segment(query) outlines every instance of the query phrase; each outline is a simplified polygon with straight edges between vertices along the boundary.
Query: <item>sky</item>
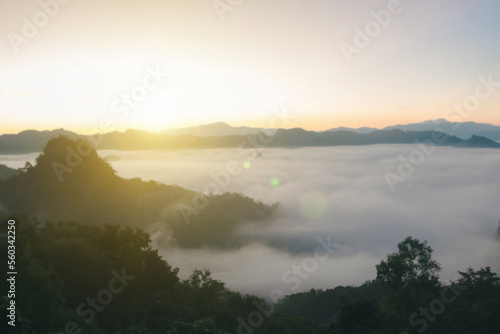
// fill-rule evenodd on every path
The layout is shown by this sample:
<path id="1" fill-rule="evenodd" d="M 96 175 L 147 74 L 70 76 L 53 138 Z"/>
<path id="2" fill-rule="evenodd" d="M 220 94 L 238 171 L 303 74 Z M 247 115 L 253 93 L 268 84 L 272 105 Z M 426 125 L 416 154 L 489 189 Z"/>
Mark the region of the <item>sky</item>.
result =
<path id="1" fill-rule="evenodd" d="M 134 1 L 128 0 L 24 0 L 14 1 L 0 0 L 0 133 L 14 133 L 27 129 L 40 130 L 62 128 L 83 133 L 103 132 L 133 128 L 155 131 L 223 121 L 235 126 L 269 127 L 276 110 L 285 108 L 296 117 L 284 127 L 301 127 L 312 130 L 323 130 L 339 126 L 358 127 L 379 127 L 443 118 L 457 120 L 449 110 L 456 104 L 473 103 L 470 112 L 462 112 L 458 120 L 500 124 L 500 68 L 500 41 L 500 2 L 493 0 L 404 0 L 382 1 L 240 0 L 157 0 Z M 473 99 L 484 79 L 494 83 L 478 91 L 489 92 L 487 98 Z"/>

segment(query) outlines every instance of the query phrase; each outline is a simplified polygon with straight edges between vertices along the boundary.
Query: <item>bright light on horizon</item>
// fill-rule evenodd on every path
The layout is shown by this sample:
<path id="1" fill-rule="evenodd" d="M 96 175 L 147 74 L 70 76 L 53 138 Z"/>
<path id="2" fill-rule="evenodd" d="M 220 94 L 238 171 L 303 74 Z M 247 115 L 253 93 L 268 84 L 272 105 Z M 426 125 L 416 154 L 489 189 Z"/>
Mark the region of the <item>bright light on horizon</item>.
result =
<path id="1" fill-rule="evenodd" d="M 286 5 L 255 0 L 253 6 L 241 6 L 222 22 L 211 6 L 201 6 L 198 1 L 185 0 L 181 5 L 150 0 L 143 4 L 125 3 L 119 10 L 131 15 L 116 15 L 116 10 L 108 1 L 72 3 L 65 7 L 32 39 L 16 53 L 5 38 L 6 52 L 0 53 L 0 133 L 29 129 L 48 129 L 63 128 L 81 132 L 98 131 L 101 120 L 110 118 L 116 130 L 135 128 L 154 131 L 218 122 L 268 128 L 273 109 L 279 106 L 279 96 L 287 95 L 286 107 L 297 115 L 288 127 L 301 127 L 310 130 L 323 130 L 334 127 L 377 127 L 420 122 L 432 119 L 446 118 L 446 110 L 475 92 L 478 77 L 492 75 L 496 83 L 500 80 L 498 65 L 500 47 L 496 41 L 499 22 L 500 5 L 490 1 L 426 2 L 407 3 L 402 13 L 393 17 L 390 23 L 348 62 L 339 45 L 355 42 L 356 29 L 375 19 L 370 12 L 384 9 L 387 4 L 382 1 L 356 3 L 344 0 L 305 5 L 302 1 L 290 0 Z M 148 68 L 158 67 L 173 74 L 126 113 L 115 111 L 116 102 L 142 84 Z M 500 125 L 500 88 L 461 120 Z M 10 15 L 0 22 L 0 33 L 21 33 L 22 17 L 39 9 L 35 3 L 31 8 L 17 3 L 10 6 Z M 88 18 L 96 15 L 98 19 L 89 27 Z"/>

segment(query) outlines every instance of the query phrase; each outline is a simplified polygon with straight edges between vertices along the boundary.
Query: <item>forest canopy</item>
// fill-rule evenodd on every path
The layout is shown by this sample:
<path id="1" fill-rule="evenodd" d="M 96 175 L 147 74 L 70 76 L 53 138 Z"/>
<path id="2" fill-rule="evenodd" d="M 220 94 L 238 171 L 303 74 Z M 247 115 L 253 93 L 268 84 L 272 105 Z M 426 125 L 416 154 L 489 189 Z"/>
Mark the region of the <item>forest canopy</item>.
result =
<path id="1" fill-rule="evenodd" d="M 275 305 L 258 297 L 229 290 L 224 283 L 213 278 L 208 269 L 198 269 L 186 280 L 179 279 L 177 268 L 173 268 L 159 256 L 157 251 L 151 248 L 149 235 L 138 228 L 113 225 L 95 225 L 64 222 L 41 221 L 22 215 L 8 216 L 1 214 L 1 221 L 15 220 L 17 230 L 17 267 L 23 269 L 23 275 L 18 276 L 16 301 L 18 308 L 17 333 L 67 333 L 67 328 L 73 328 L 75 333 L 143 333 L 261 333 L 265 334 L 306 333 L 421 333 L 424 329 L 428 333 L 495 333 L 500 323 L 500 278 L 487 267 L 476 270 L 468 267 L 455 282 L 443 283 L 434 279 L 437 269 L 435 260 L 428 256 L 433 250 L 424 242 L 408 237 L 398 245 L 399 252 L 391 254 L 377 266 L 377 277 L 360 286 L 340 286 L 327 290 L 312 290 L 284 297 Z M 405 277 L 405 288 L 399 278 L 395 280 L 387 272 L 396 272 Z M 1 224 L 1 244 L 6 245 L 6 224 Z M 5 314 L 7 298 L 2 294 L 0 303 Z M 1 291 L 7 291 L 6 280 L 0 283 Z M 3 263 L 7 261 L 6 252 L 1 252 Z"/>

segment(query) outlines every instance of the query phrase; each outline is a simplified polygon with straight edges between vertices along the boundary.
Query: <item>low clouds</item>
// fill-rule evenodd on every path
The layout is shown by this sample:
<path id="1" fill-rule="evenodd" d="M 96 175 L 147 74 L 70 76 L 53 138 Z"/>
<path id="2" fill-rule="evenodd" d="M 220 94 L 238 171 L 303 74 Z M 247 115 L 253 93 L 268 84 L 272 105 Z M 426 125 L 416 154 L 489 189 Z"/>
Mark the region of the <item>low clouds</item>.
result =
<path id="1" fill-rule="evenodd" d="M 266 225 L 249 222 L 235 232 L 249 242 L 239 250 L 189 250 L 172 247 L 169 243 L 169 231 L 163 227 L 151 225 L 148 229 L 165 259 L 180 269 L 181 276 L 187 277 L 194 268 L 210 268 L 215 277 L 226 282 L 229 287 L 267 297 L 272 290 L 277 288 L 287 293 L 316 288 L 330 288 L 340 285 L 355 285 L 376 277 L 375 266 L 390 253 L 397 250 L 396 245 L 408 235 L 427 241 L 435 251 L 434 256 L 443 266 L 441 277 L 443 281 L 455 279 L 457 270 L 463 271 L 469 266 L 476 268 L 490 266 L 496 273 L 500 271 L 500 240 L 493 238 L 500 219 L 498 201 L 500 194 L 500 149 L 467 149 L 440 147 L 403 183 L 396 184 L 396 192 L 391 192 L 383 173 L 397 169 L 399 155 L 407 156 L 415 147 L 411 145 L 374 145 L 372 146 L 283 149 L 265 149 L 239 175 L 232 177 L 225 191 L 239 192 L 266 203 L 281 203 L 275 218 Z M 235 160 L 243 164 L 251 154 L 232 149 L 192 150 L 170 152 L 140 152 L 100 151 L 101 156 L 113 155 L 122 158 L 111 163 L 120 176 L 128 178 L 139 177 L 199 190 L 206 184 L 213 181 L 209 174 L 224 169 L 228 161 Z M 304 280 L 296 291 L 291 290 L 292 284 L 283 283 L 282 274 L 311 257 L 318 245 L 317 237 L 326 238 L 330 234 L 336 251 Z M 9 164 L 16 163 L 11 156 Z"/>
<path id="2" fill-rule="evenodd" d="M 500 218 L 498 202 L 500 195 L 500 151 L 493 149 L 465 149 L 441 147 L 403 183 L 397 184 L 394 194 L 385 180 L 384 173 L 398 168 L 398 155 L 406 156 L 414 149 L 414 145 L 376 145 L 372 146 L 284 149 L 264 149 L 261 156 L 251 161 L 250 167 L 231 179 L 226 191 L 239 192 L 266 203 L 280 202 L 281 206 L 277 215 L 266 227 L 249 223 L 236 232 L 248 239 L 250 244 L 236 251 L 190 250 L 163 248 L 159 250 L 172 265 L 180 267 L 182 274 L 187 275 L 194 267 L 206 267 L 211 269 L 216 277 L 227 282 L 230 287 L 263 295 L 277 287 L 288 287 L 282 281 L 281 275 L 295 264 L 299 264 L 318 247 L 317 237 L 331 235 L 336 245 L 336 252 L 302 283 L 300 290 L 312 288 L 330 288 L 340 284 L 359 284 L 376 276 L 374 266 L 389 253 L 397 250 L 396 245 L 408 235 L 427 241 L 435 251 L 434 256 L 443 265 L 442 280 L 453 280 L 457 270 L 463 271 L 468 267 L 491 266 L 494 271 L 500 271 L 500 242 L 493 237 Z M 211 182 L 210 172 L 222 170 L 229 160 L 245 161 L 245 156 L 234 150 L 214 150 L 194 150 L 174 152 L 128 152 L 106 151 L 100 155 L 111 154 L 121 156 L 123 160 L 111 163 L 120 176 L 151 179 L 192 189 L 202 189 L 204 184 Z"/>

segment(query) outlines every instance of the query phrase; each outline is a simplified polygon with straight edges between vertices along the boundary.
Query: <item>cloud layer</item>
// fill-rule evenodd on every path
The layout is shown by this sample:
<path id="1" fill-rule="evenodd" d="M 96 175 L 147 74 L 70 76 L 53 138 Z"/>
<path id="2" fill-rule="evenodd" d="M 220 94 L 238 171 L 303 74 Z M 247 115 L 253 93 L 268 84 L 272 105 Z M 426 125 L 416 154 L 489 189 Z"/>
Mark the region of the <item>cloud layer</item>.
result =
<path id="1" fill-rule="evenodd" d="M 493 237 L 500 218 L 500 179 L 498 175 L 500 164 L 500 151 L 492 149 L 439 148 L 402 183 L 395 184 L 396 191 L 392 192 L 384 176 L 385 171 L 398 173 L 398 156 L 408 157 L 416 147 L 412 145 L 373 145 L 375 146 L 289 149 L 264 149 L 261 156 L 251 160 L 251 151 L 221 150 L 194 150 L 174 152 L 128 152 L 106 151 L 100 155 L 114 154 L 123 158 L 112 164 L 122 177 L 140 177 L 199 190 L 206 184 L 213 181 L 209 173 L 224 170 L 227 161 L 250 162 L 239 175 L 232 177 L 224 191 L 240 192 L 267 203 L 280 202 L 281 208 L 276 218 L 266 227 L 249 224 L 237 232 L 253 242 L 237 251 L 161 249 L 162 253 L 170 263 L 181 268 L 181 273 L 187 275 L 194 267 L 206 267 L 211 269 L 216 277 L 227 282 L 229 286 L 244 291 L 265 295 L 274 288 L 291 289 L 292 284 L 283 284 L 282 275 L 294 265 L 299 265 L 310 256 L 318 245 L 317 238 L 331 235 L 337 250 L 301 283 L 299 290 L 311 288 L 329 288 L 341 284 L 358 284 L 375 277 L 375 265 L 389 253 L 397 250 L 396 245 L 408 235 L 427 241 L 435 251 L 434 256 L 443 265 L 442 280 L 453 280 L 457 270 L 463 271 L 468 267 L 492 266 L 495 271 L 500 271 L 500 242 Z"/>
<path id="2" fill-rule="evenodd" d="M 469 266 L 476 268 L 490 266 L 496 273 L 500 271 L 500 241 L 493 237 L 500 220 L 498 201 L 500 197 L 500 151 L 492 149 L 465 149 L 440 147 L 402 183 L 396 184 L 394 193 L 389 187 L 383 174 L 387 171 L 397 173 L 399 163 L 398 156 L 408 157 L 416 145 L 375 145 L 373 146 L 289 149 L 263 149 L 260 156 L 252 159 L 250 150 L 239 152 L 233 149 L 203 150 L 192 150 L 173 152 L 137 152 L 99 151 L 101 156 L 113 155 L 122 159 L 111 163 L 121 177 L 138 177 L 198 190 L 214 180 L 209 174 L 224 170 L 228 161 L 247 162 L 239 175 L 232 176 L 224 191 L 239 192 L 267 203 L 279 202 L 281 207 L 275 218 L 266 226 L 249 223 L 236 232 L 250 241 L 246 246 L 238 250 L 189 250 L 172 248 L 157 236 L 163 234 L 151 225 L 150 229 L 162 255 L 174 266 L 179 267 L 181 276 L 186 277 L 195 267 L 211 269 L 215 277 L 226 282 L 229 287 L 267 297 L 273 289 L 280 289 L 287 294 L 311 288 L 330 288 L 340 285 L 357 285 L 376 276 L 375 265 L 389 253 L 397 250 L 396 245 L 408 235 L 427 241 L 435 251 L 434 256 L 443 266 L 441 278 L 445 281 L 454 279 L 458 270 L 463 271 Z M 312 258 L 319 244 L 316 238 L 326 239 L 330 235 L 336 251 L 300 280 L 300 285 L 292 284 L 292 278 L 301 276 L 293 273 L 284 275 L 295 266 L 300 266 Z M 16 163 L 11 156 L 9 164 Z"/>

